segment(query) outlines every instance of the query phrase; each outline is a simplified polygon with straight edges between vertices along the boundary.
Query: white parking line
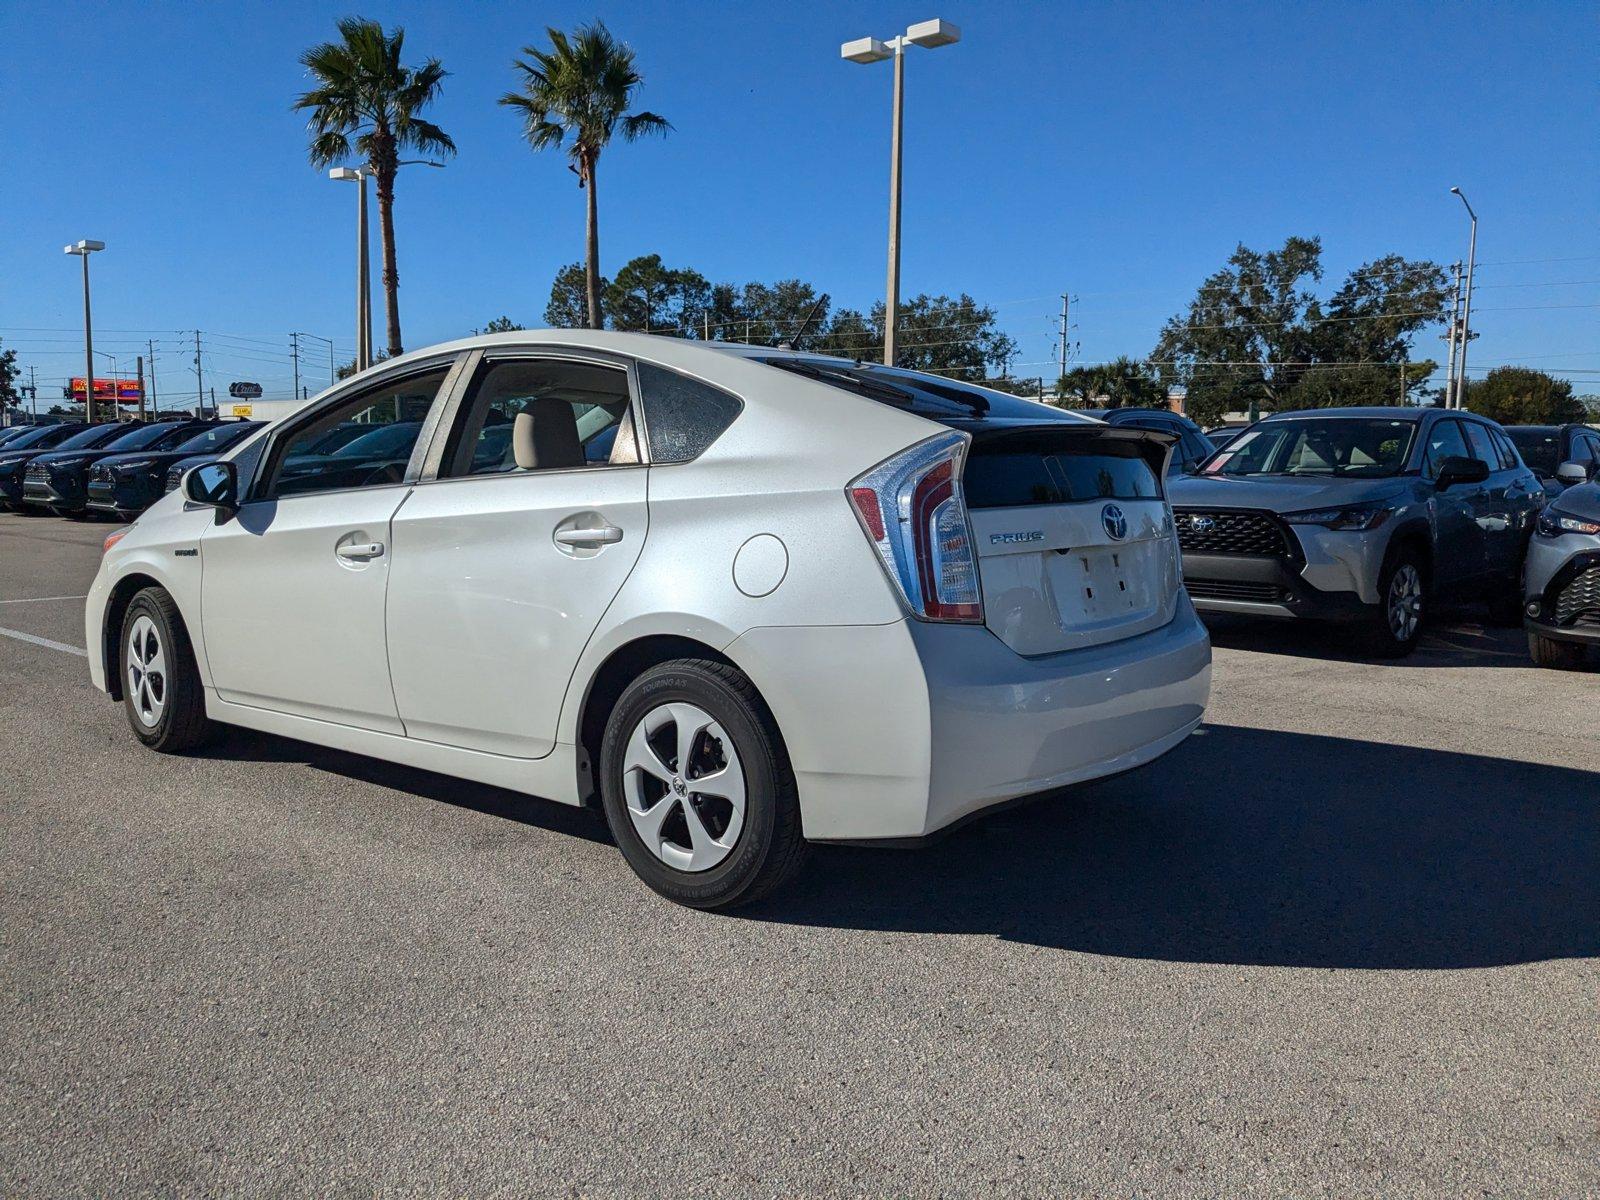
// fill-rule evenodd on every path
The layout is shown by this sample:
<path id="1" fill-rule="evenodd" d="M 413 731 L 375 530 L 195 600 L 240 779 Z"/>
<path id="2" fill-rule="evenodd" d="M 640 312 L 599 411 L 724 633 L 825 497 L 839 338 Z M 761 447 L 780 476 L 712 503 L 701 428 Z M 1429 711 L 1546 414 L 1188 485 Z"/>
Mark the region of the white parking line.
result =
<path id="1" fill-rule="evenodd" d="M 6 628 L 0 627 L 0 636 L 6 637 L 87 658 L 87 653 L 85 649 L 27 633 Z"/>
<path id="2" fill-rule="evenodd" d="M 71 600 L 85 599 L 87 595 L 70 595 L 66 596 L 58 596 L 4 600 L 0 600 L 0 605 Z"/>

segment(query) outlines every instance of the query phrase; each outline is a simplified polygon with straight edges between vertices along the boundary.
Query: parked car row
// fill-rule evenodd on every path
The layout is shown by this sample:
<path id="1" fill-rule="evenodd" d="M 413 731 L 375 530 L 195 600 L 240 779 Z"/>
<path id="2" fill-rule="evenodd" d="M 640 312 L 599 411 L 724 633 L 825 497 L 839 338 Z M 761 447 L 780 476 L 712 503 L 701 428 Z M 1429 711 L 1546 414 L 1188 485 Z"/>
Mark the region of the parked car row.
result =
<path id="1" fill-rule="evenodd" d="M 1486 418 L 1464 411 L 1375 407 L 1277 413 L 1233 434 L 1195 473 L 1174 479 L 1168 489 L 1184 557 L 1185 584 L 1199 611 L 1340 622 L 1355 630 L 1363 646 L 1379 656 L 1401 656 L 1416 646 L 1425 614 L 1440 600 L 1483 601 L 1497 624 L 1527 623 L 1532 657 L 1543 665 L 1580 665 L 1590 625 L 1600 625 L 1600 570 L 1590 574 L 1592 546 L 1573 541 L 1597 532 L 1580 496 L 1568 502 L 1562 490 L 1580 487 L 1600 473 L 1600 433 L 1583 426 L 1502 428 Z M 1524 459 L 1524 447 L 1545 467 L 1541 472 Z"/>
<path id="2" fill-rule="evenodd" d="M 27 427 L 0 442 L 0 505 L 25 513 L 48 511 L 60 516 L 103 514 L 131 520 L 168 490 L 169 469 L 181 463 L 191 466 L 220 454 L 261 426 L 262 422 L 184 418 L 151 422 L 68 423 Z"/>

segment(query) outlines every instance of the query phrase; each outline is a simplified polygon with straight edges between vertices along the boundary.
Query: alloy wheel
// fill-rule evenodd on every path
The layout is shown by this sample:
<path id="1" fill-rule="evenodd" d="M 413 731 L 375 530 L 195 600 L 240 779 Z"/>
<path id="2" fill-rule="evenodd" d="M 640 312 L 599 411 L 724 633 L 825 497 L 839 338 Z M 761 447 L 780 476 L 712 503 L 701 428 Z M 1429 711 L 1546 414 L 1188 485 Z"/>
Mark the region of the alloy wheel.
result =
<path id="1" fill-rule="evenodd" d="M 135 621 L 129 634 L 127 653 L 127 685 L 134 709 L 141 723 L 152 728 L 159 723 L 167 697 L 167 666 L 159 629 L 149 616 L 140 615 Z"/>
<path id="2" fill-rule="evenodd" d="M 1396 570 L 1390 582 L 1386 604 L 1387 617 L 1390 631 L 1397 642 L 1408 642 L 1415 635 L 1421 619 L 1423 596 L 1421 576 L 1417 568 L 1411 563 L 1403 563 Z"/>
<path id="3" fill-rule="evenodd" d="M 639 837 L 658 859 L 679 870 L 698 873 L 721 863 L 734 850 L 744 823 L 747 795 L 744 772 L 731 737 L 711 715 L 694 704 L 679 701 L 660 705 L 647 713 L 630 734 L 623 759 L 623 793 L 628 814 Z"/>

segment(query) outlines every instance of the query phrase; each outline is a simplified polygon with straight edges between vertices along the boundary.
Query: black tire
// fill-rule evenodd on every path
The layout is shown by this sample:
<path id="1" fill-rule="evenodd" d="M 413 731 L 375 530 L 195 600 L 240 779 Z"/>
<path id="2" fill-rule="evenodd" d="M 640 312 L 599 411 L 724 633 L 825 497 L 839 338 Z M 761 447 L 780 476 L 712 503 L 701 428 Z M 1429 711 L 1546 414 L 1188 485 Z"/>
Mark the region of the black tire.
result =
<path id="1" fill-rule="evenodd" d="M 622 693 L 608 717 L 600 754 L 602 803 L 611 833 L 629 864 L 647 885 L 667 899 L 698 909 L 725 909 L 756 902 L 787 882 L 799 870 L 806 853 L 795 781 L 781 735 L 767 706 L 748 678 L 734 667 L 713 661 L 684 659 L 661 664 L 640 675 Z M 742 825 L 725 857 L 705 870 L 685 870 L 670 864 L 645 842 L 629 813 L 624 762 L 632 736 L 650 714 L 674 702 L 691 704 L 713 719 L 729 739 L 742 769 L 745 802 Z M 694 765 L 680 773 L 687 783 L 677 797 L 668 788 L 648 811 L 665 804 L 659 826 L 666 832 L 677 818 L 689 819 L 685 806 L 706 801 L 692 789 Z"/>
<path id="2" fill-rule="evenodd" d="M 1529 654 L 1535 666 L 1558 670 L 1581 670 L 1586 664 L 1586 647 L 1582 644 L 1549 638 L 1529 629 L 1527 634 Z"/>
<path id="3" fill-rule="evenodd" d="M 161 753 L 180 753 L 200 747 L 215 735 L 217 725 L 206 717 L 203 689 L 187 630 L 170 595 L 160 587 L 148 587 L 135 595 L 124 614 L 116 658 L 129 725 L 142 744 Z M 153 649 L 145 642 L 145 656 L 153 663 L 156 651 L 161 655 L 161 671 L 141 672 L 142 688 L 130 671 L 135 628 L 152 629 L 157 640 Z"/>
<path id="4" fill-rule="evenodd" d="M 1429 584 L 1427 572 L 1417 552 L 1409 546 L 1402 546 L 1390 552 L 1379 578 L 1379 601 L 1367 621 L 1362 641 L 1367 652 L 1374 657 L 1389 659 L 1404 657 L 1414 650 L 1420 638 L 1429 598 Z M 1415 604 L 1409 620 L 1396 611 L 1401 606 L 1410 608 Z"/>

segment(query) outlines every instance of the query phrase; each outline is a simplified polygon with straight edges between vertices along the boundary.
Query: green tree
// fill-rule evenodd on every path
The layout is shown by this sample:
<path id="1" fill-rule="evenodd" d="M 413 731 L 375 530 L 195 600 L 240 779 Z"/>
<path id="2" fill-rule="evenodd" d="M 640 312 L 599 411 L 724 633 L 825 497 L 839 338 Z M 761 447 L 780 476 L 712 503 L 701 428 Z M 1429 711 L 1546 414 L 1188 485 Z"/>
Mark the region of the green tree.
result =
<path id="1" fill-rule="evenodd" d="M 604 308 L 611 327 L 619 330 L 650 331 L 688 337 L 703 337 L 704 320 L 709 308 L 712 289 L 704 277 L 694 270 L 667 268 L 657 254 L 635 257 L 624 265 L 604 290 Z"/>
<path id="2" fill-rule="evenodd" d="M 991 373 L 1003 377 L 1016 351 L 1016 342 L 998 329 L 993 309 L 979 304 L 965 293 L 956 297 L 921 295 L 902 301 L 898 314 L 897 349 L 899 366 L 950 375 L 978 382 Z M 823 334 L 814 340 L 815 348 L 865 361 L 881 360 L 885 326 L 885 306 L 879 301 L 866 316 L 853 309 L 840 309 Z"/>
<path id="3" fill-rule="evenodd" d="M 402 65 L 404 30 L 398 27 L 389 35 L 378 22 L 349 16 L 338 23 L 339 40 L 316 45 L 301 56 L 301 61 L 318 84 L 295 100 L 294 109 L 309 111 L 309 156 L 314 167 L 330 167 L 358 153 L 376 184 L 389 357 L 403 353 L 398 305 L 398 278 L 393 215 L 395 181 L 402 151 L 444 156 L 455 154 L 455 144 L 448 134 L 419 114 L 437 97 L 445 72 L 438 59 L 429 59 L 416 69 Z"/>
<path id="4" fill-rule="evenodd" d="M 575 262 L 558 270 L 552 285 L 550 299 L 544 313 L 545 324 L 553 328 L 582 328 L 590 325 L 587 304 L 587 273 L 583 262 Z M 609 287 L 608 281 L 602 276 L 599 281 L 602 291 Z M 601 325 L 605 321 L 601 313 Z"/>
<path id="5" fill-rule="evenodd" d="M 1574 396 L 1572 383 L 1538 370 L 1523 367 L 1505 366 L 1492 369 L 1483 380 L 1468 382 L 1465 398 L 1465 408 L 1506 425 L 1529 424 L 1559 424 L 1585 421 L 1588 414 L 1583 402 Z"/>
<path id="6" fill-rule="evenodd" d="M 1326 302 L 1312 288 L 1323 279 L 1320 238 L 1290 237 L 1280 249 L 1263 253 L 1239 245 L 1222 269 L 1206 279 L 1185 312 L 1167 321 L 1151 358 L 1159 367 L 1161 384 L 1187 391 L 1186 412 L 1204 425 L 1228 411 L 1247 411 L 1253 406 L 1279 410 L 1295 403 L 1295 389 L 1313 372 L 1350 373 L 1339 387 L 1322 387 L 1326 380 L 1307 381 L 1300 403 L 1324 395 L 1336 403 L 1396 403 L 1400 397 L 1397 373 L 1370 370 L 1372 364 L 1395 366 L 1409 357 L 1410 339 L 1419 331 L 1444 320 L 1445 274 L 1436 264 L 1389 255 L 1356 269 Z"/>
<path id="7" fill-rule="evenodd" d="M 617 133 L 627 142 L 648 134 L 664 135 L 673 128 L 663 117 L 651 112 L 629 113 L 634 93 L 643 83 L 632 49 L 616 41 L 601 21 L 579 28 L 571 38 L 557 29 L 546 28 L 550 48 L 526 47 L 513 65 L 521 75 L 522 91 L 504 94 L 499 103 L 517 109 L 524 118 L 524 136 L 534 151 L 566 147 L 571 169 L 586 192 L 586 301 L 590 328 L 602 327 L 596 170 L 601 153 Z"/>
<path id="8" fill-rule="evenodd" d="M 0 349 L 0 408 L 14 405 L 19 401 L 14 382 L 20 373 L 16 364 L 17 352 L 13 349 Z"/>
<path id="9" fill-rule="evenodd" d="M 523 325 L 514 322 L 508 317 L 503 315 L 489 321 L 482 330 L 473 330 L 474 334 L 493 334 L 517 331 L 521 331 L 525 329 Z"/>
<path id="10" fill-rule="evenodd" d="M 1056 387 L 1056 395 L 1084 406 L 1101 407 L 1149 407 L 1166 408 L 1168 392 L 1145 364 L 1124 356 L 1107 363 L 1075 367 L 1059 378 Z"/>

